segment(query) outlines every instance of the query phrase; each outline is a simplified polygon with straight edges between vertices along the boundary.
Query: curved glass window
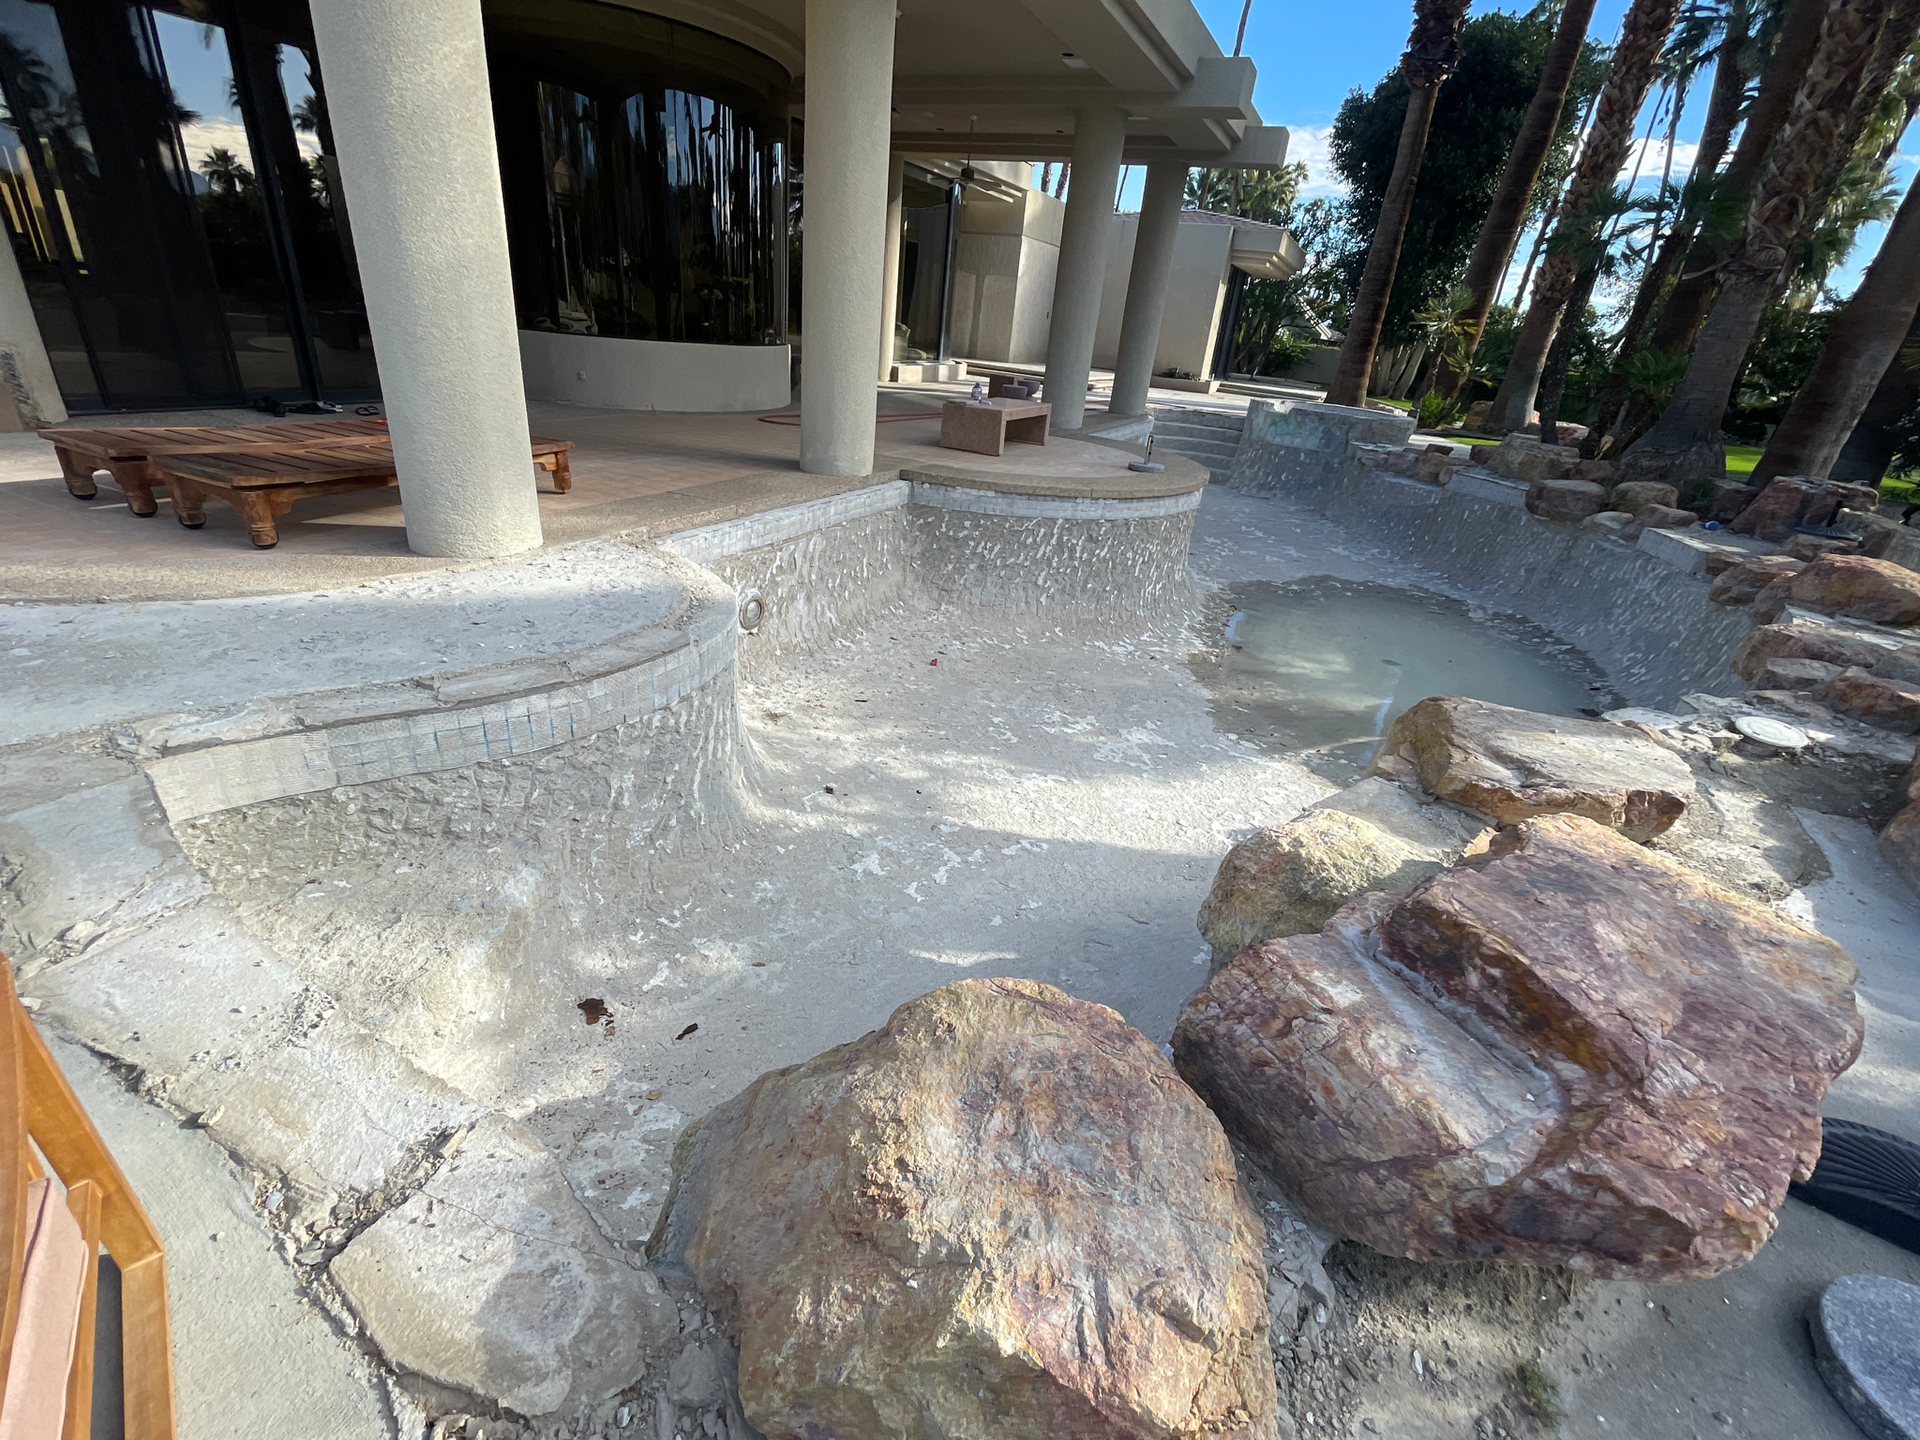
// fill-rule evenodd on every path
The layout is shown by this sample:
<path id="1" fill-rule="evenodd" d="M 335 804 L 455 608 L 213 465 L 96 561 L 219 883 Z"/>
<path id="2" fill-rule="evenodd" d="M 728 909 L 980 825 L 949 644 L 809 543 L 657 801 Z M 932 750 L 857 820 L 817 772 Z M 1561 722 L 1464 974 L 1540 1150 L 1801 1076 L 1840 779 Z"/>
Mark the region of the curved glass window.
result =
<path id="1" fill-rule="evenodd" d="M 787 76 L 758 52 L 673 22 L 578 0 L 570 4 L 487 8 L 498 129 L 520 324 L 525 328 L 605 336 L 745 345 L 785 343 L 787 314 L 786 231 Z"/>

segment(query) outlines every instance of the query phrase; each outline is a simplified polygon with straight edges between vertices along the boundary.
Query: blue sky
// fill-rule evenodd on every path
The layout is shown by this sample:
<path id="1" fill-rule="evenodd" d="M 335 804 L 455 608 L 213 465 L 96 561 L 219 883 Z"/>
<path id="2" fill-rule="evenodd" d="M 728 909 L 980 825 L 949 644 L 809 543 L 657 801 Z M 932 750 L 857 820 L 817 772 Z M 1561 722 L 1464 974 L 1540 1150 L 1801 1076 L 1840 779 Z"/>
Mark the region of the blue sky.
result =
<path id="1" fill-rule="evenodd" d="M 1243 52 L 1255 59 L 1260 73 L 1254 99 L 1266 123 L 1287 125 L 1292 133 L 1290 157 L 1309 164 L 1309 194 L 1337 194 L 1338 182 L 1326 162 L 1326 133 L 1344 97 L 1356 87 L 1371 87 L 1397 62 L 1411 22 L 1411 0 L 1344 0 L 1337 4 L 1310 4 L 1297 0 L 1253 0 Z M 1197 7 L 1224 49 L 1231 52 L 1242 0 L 1196 0 Z M 1675 159 L 1676 174 L 1683 170 L 1698 134 L 1706 98 L 1704 82 L 1697 86 L 1682 117 Z M 1884 226 L 1866 229 L 1851 259 L 1832 279 L 1838 291 L 1849 293 L 1880 243 Z M 1611 40 L 1627 7 L 1627 0 L 1600 0 L 1589 32 L 1596 38 Z M 1907 135 L 1895 174 L 1901 186 L 1912 182 L 1920 156 L 1920 126 Z M 1659 178 L 1662 146 L 1656 145 L 1644 164 L 1640 188 L 1651 188 Z M 1123 191 L 1122 208 L 1137 208 L 1142 175 L 1134 170 Z M 1523 7 L 1475 5 L 1470 14 Z M 1650 110 L 1642 115 L 1638 128 L 1644 133 Z"/>

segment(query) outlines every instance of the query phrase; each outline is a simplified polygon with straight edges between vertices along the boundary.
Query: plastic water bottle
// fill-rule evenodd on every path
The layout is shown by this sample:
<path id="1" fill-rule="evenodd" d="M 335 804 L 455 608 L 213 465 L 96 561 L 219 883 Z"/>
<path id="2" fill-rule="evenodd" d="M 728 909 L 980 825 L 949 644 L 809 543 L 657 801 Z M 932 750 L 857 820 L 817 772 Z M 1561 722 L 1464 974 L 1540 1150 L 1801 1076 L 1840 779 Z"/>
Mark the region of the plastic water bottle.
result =
<path id="1" fill-rule="evenodd" d="M 982 382 L 976 380 L 972 386 L 971 399 L 972 403 L 981 403 L 984 399 L 984 390 Z"/>

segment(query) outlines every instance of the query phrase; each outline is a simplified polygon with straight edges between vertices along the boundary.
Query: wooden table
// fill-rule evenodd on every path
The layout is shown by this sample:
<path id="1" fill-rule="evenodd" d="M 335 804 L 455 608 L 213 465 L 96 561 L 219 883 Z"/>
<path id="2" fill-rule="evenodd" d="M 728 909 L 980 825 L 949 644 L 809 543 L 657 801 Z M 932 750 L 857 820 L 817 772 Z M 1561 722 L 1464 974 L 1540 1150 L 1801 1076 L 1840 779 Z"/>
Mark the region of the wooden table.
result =
<path id="1" fill-rule="evenodd" d="M 278 541 L 276 520 L 301 499 L 398 484 L 391 446 L 372 441 L 358 444 L 310 445 L 275 449 L 252 447 L 199 454 L 162 455 L 149 462 L 171 497 L 179 524 L 194 530 L 205 525 L 204 503 L 209 497 L 224 500 L 240 514 L 257 549 L 272 548 Z M 536 437 L 532 441 L 532 463 L 552 474 L 559 492 L 571 489 L 569 454 L 574 442 Z"/>
<path id="2" fill-rule="evenodd" d="M 105 469 L 125 496 L 129 509 L 138 516 L 152 516 L 158 511 L 153 489 L 162 483 L 150 461 L 157 456 L 210 452 L 245 447 L 291 447 L 388 440 L 386 420 L 373 416 L 328 420 L 254 425 L 108 428 L 104 427 L 67 427 L 44 429 L 38 435 L 53 444 L 69 493 L 82 500 L 96 498 L 95 471 Z"/>
<path id="3" fill-rule="evenodd" d="M 996 398 L 977 403 L 969 401 L 948 401 L 943 404 L 940 441 L 940 447 L 996 456 L 1001 455 L 1007 442 L 1046 445 L 1049 432 L 1051 408 L 1049 403 Z"/>

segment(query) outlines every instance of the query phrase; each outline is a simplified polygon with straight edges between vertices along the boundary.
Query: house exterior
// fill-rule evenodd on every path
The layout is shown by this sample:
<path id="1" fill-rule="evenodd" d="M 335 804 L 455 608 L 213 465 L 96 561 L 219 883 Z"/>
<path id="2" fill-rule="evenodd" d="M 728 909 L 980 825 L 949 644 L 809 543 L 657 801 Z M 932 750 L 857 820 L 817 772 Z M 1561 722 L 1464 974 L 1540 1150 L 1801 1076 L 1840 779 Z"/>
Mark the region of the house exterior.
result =
<path id="1" fill-rule="evenodd" d="M 765 409 L 785 404 L 800 345 L 803 470 L 856 475 L 871 470 L 875 381 L 904 319 L 911 349 L 1044 351 L 1058 426 L 1078 426 L 1107 282 L 1114 184 L 1123 163 L 1161 173 L 1159 216 L 1190 165 L 1269 167 L 1285 160 L 1286 132 L 1258 122 L 1251 60 L 1223 55 L 1189 0 L 982 0 L 962 7 L 924 0 L 190 0 L 0 0 L 0 194 L 15 264 L 0 266 L 0 374 L 25 425 L 85 412 L 382 398 L 391 424 L 412 545 L 430 554 L 507 554 L 540 543 L 526 456 L 526 396 L 641 409 Z M 966 179 L 1039 160 L 1071 160 L 1076 182 L 1066 203 L 954 192 Z M 1130 271 L 1136 332 L 1157 324 L 1158 252 Z"/>

